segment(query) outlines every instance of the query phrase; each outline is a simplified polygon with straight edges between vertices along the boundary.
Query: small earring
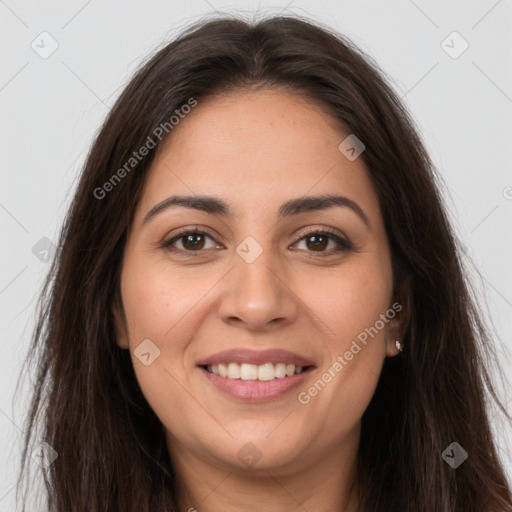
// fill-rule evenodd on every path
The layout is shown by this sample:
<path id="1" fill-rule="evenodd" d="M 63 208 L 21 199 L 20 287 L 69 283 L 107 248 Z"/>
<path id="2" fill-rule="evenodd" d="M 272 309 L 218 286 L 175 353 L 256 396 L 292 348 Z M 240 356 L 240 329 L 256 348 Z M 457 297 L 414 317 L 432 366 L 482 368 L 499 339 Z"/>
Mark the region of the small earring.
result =
<path id="1" fill-rule="evenodd" d="M 402 352 L 402 346 L 399 340 L 396 340 L 395 343 L 397 349 L 401 352 Z"/>

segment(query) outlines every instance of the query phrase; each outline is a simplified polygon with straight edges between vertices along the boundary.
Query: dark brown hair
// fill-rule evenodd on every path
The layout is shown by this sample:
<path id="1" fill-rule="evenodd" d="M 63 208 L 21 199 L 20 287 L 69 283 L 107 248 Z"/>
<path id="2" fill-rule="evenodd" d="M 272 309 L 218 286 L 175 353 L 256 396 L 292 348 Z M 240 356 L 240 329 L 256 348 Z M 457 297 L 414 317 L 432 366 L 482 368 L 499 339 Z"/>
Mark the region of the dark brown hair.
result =
<path id="1" fill-rule="evenodd" d="M 448 220 L 439 191 L 439 180 L 407 111 L 372 60 L 345 38 L 315 23 L 295 17 L 276 17 L 250 22 L 232 16 L 196 23 L 143 64 L 114 105 L 91 148 L 61 234 L 58 250 L 41 297 L 39 316 L 28 361 L 36 365 L 37 377 L 28 423 L 20 481 L 27 477 L 31 449 L 44 440 L 56 450 L 59 458 L 44 472 L 49 510 L 57 512 L 176 511 L 176 479 L 160 422 L 144 398 L 136 380 L 129 352 L 116 347 L 113 311 L 122 312 L 119 283 L 121 265 L 128 228 L 157 148 L 149 153 L 99 200 L 95 194 L 154 134 L 156 129 L 192 98 L 199 102 L 208 96 L 254 87 L 287 88 L 322 105 L 365 144 L 363 158 L 376 189 L 391 248 L 396 296 L 406 306 L 410 320 L 403 342 L 403 354 L 385 361 L 376 392 L 363 417 L 358 470 L 361 510 L 368 512 L 504 512 L 512 509 L 511 494 L 495 445 L 485 404 L 491 396 L 506 414 L 494 392 L 487 367 L 494 354 L 492 343 L 472 294 L 458 244 Z M 456 440 L 468 454 L 468 459 L 455 470 L 442 459 L 442 451 Z"/>

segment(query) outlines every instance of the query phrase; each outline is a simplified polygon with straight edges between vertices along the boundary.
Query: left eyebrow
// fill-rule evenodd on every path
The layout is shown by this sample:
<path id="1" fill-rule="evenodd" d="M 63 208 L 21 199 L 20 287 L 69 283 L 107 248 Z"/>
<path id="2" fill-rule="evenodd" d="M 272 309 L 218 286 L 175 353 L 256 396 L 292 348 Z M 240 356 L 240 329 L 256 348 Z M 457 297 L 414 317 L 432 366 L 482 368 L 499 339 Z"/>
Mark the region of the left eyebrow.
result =
<path id="1" fill-rule="evenodd" d="M 366 226 L 370 227 L 369 221 L 367 216 L 359 205 L 354 201 L 344 196 L 336 195 L 323 195 L 321 196 L 308 196 L 294 199 L 286 202 L 281 205 L 278 211 L 278 218 L 281 219 L 285 217 L 312 211 L 318 211 L 334 207 L 344 207 L 352 210 L 362 219 Z M 235 215 L 228 204 L 221 199 L 210 196 L 171 196 L 151 208 L 143 220 L 144 225 L 153 217 L 159 213 L 173 206 L 178 206 L 190 208 L 206 212 L 206 213 L 220 215 L 227 217 Z"/>

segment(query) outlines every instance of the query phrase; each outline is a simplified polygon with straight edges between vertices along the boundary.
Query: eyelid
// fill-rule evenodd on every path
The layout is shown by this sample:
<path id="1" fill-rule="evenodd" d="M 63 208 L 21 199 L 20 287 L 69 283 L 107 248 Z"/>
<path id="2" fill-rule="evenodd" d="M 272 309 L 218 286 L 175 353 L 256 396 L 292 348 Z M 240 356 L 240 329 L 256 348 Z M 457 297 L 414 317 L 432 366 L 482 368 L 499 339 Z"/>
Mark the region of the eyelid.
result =
<path id="1" fill-rule="evenodd" d="M 345 239 L 345 240 L 349 241 L 348 237 L 344 233 L 339 230 L 333 228 L 327 227 L 320 227 L 314 226 L 312 227 L 308 227 L 295 233 L 294 237 L 298 237 L 297 241 L 309 235 L 316 234 L 327 234 L 332 235 L 336 237 Z"/>
<path id="2" fill-rule="evenodd" d="M 303 229 L 294 235 L 296 239 L 291 245 L 296 245 L 309 235 L 326 235 L 337 244 L 337 248 L 326 251 L 305 251 L 315 254 L 328 256 L 339 252 L 353 250 L 357 249 L 354 243 L 342 232 L 332 228 L 314 226 Z M 198 225 L 178 229 L 169 239 L 161 243 L 161 248 L 187 256 L 194 256 L 206 251 L 206 249 L 200 249 L 196 251 L 178 249 L 171 246 L 186 235 L 193 234 L 202 235 L 208 237 L 218 244 L 216 237 Z"/>
<path id="3" fill-rule="evenodd" d="M 292 244 L 294 245 L 311 235 L 326 235 L 333 240 L 338 246 L 334 249 L 327 251 L 319 251 L 318 254 L 330 255 L 335 254 L 341 251 L 352 251 L 357 249 L 356 245 L 342 232 L 336 229 L 327 227 L 308 227 L 296 234 L 297 240 Z M 314 254 L 317 251 L 307 251 Z"/>
<path id="4" fill-rule="evenodd" d="M 182 228 L 180 228 L 173 233 L 171 237 L 165 240 L 161 244 L 162 248 L 172 249 L 171 245 L 186 235 L 191 234 L 203 235 L 208 237 L 214 241 L 215 243 L 219 244 L 216 239 L 217 237 L 211 234 L 204 228 L 198 225 L 195 225 Z M 204 252 L 202 251 L 184 251 L 178 249 L 179 252 L 186 252 L 190 253 L 195 252 Z M 218 238 L 223 238 L 219 236 Z"/>

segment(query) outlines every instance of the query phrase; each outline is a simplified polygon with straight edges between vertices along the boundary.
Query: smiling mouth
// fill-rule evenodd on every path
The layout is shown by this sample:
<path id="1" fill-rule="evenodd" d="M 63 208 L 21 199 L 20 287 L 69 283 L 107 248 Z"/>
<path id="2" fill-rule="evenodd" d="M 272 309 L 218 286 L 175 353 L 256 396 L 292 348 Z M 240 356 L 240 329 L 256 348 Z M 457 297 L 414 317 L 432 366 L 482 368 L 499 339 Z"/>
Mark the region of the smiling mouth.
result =
<path id="1" fill-rule="evenodd" d="M 277 379 L 282 379 L 303 373 L 311 367 L 307 366 L 300 366 L 288 363 L 266 363 L 259 365 L 244 363 L 240 364 L 232 362 L 230 363 L 224 363 L 201 366 L 207 371 L 212 374 L 229 379 L 245 381 L 271 381 Z"/>

